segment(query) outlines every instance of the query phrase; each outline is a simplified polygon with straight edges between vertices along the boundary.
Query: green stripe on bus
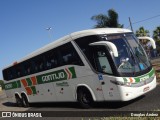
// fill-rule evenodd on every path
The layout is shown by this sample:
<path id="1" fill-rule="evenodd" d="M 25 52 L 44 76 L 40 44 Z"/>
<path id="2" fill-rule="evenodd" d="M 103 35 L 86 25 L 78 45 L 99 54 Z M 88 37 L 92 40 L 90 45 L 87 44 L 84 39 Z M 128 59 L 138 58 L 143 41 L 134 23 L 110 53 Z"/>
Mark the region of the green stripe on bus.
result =
<path id="1" fill-rule="evenodd" d="M 31 86 L 32 92 L 32 94 L 37 94 L 35 86 Z"/>
<path id="2" fill-rule="evenodd" d="M 22 87 L 21 86 L 20 81 L 13 81 L 15 82 L 6 83 L 5 86 L 5 90 L 8 90 L 18 88 Z"/>
<path id="3" fill-rule="evenodd" d="M 129 81 L 125 78 L 123 78 L 125 83 L 126 82 Z"/>
<path id="4" fill-rule="evenodd" d="M 59 70 L 57 71 L 48 73 L 37 76 L 37 80 L 38 84 L 42 84 L 52 82 L 63 80 L 67 80 L 67 75 L 65 71 L 63 70 Z"/>
<path id="5" fill-rule="evenodd" d="M 59 70 L 52 72 L 44 74 L 43 74 L 36 76 L 37 82 L 39 84 L 43 84 L 53 82 L 65 80 L 67 80 L 68 76 L 68 75 L 64 69 L 60 69 L 62 70 Z M 18 88 L 21 88 L 21 83 L 19 79 L 18 81 L 16 81 L 5 84 L 5 88 L 6 90 Z M 73 67 L 69 67 L 68 69 L 72 75 L 72 78 L 69 79 L 73 79 L 77 77 L 75 72 L 75 68 Z M 32 86 L 32 83 L 31 78 L 26 78 L 27 86 Z"/>
<path id="6" fill-rule="evenodd" d="M 76 78 L 76 75 L 74 67 L 69 67 L 71 68 L 68 68 L 72 74 L 72 78 Z"/>
<path id="7" fill-rule="evenodd" d="M 30 78 L 26 78 L 26 79 L 28 86 L 32 86 L 32 82 Z"/>
<path id="8" fill-rule="evenodd" d="M 53 72 L 48 73 L 37 76 L 37 80 L 38 84 L 41 84 L 53 82 L 65 80 L 67 80 L 68 76 L 68 75 L 63 68 L 62 70 L 60 70 Z M 72 74 L 72 78 L 76 78 L 76 75 L 74 67 L 67 68 L 69 69 L 69 70 Z"/>
<path id="9" fill-rule="evenodd" d="M 153 68 L 149 73 L 140 77 L 135 77 L 136 82 L 140 82 L 142 80 L 140 79 L 144 77 L 147 76 L 150 77 L 148 78 L 152 77 L 155 72 L 155 70 Z"/>
<path id="10" fill-rule="evenodd" d="M 143 78 L 148 76 L 149 78 L 153 76 L 155 72 L 155 70 L 153 69 L 148 73 L 139 77 L 130 77 L 136 80 L 134 81 L 137 83 L 141 81 L 141 78 Z M 124 77 L 123 79 L 126 83 L 126 78 L 128 77 Z"/>
<path id="11" fill-rule="evenodd" d="M 17 82 L 17 88 L 21 88 L 21 83 L 19 79 Z"/>

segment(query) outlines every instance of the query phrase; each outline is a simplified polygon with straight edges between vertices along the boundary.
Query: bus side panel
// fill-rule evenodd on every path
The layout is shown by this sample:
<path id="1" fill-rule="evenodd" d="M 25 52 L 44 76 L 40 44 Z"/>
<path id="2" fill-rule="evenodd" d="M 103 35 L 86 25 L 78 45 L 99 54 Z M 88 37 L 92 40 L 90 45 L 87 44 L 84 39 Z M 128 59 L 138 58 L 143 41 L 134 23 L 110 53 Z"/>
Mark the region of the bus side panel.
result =
<path id="1" fill-rule="evenodd" d="M 95 95 L 95 100 L 98 101 L 104 101 L 103 91 L 102 90 L 100 82 L 97 80 L 97 78 L 98 80 L 97 75 L 94 74 L 88 67 L 82 66 L 76 66 L 75 64 L 74 68 L 75 70 L 75 74 L 74 78 L 69 79 L 61 81 L 58 81 L 54 83 L 57 99 L 57 101 L 63 102 L 64 101 L 77 101 L 76 95 L 77 95 L 76 91 L 78 86 L 80 85 L 81 86 L 88 86 L 88 88 L 90 88 L 93 94 L 94 97 Z M 74 66 L 68 66 L 65 68 L 69 68 Z M 95 78 L 96 77 L 96 80 Z"/>
<path id="2" fill-rule="evenodd" d="M 80 66 L 74 68 L 77 68 L 75 69 L 77 74 L 77 79 L 75 80 L 71 80 L 74 81 L 70 83 L 73 84 L 70 86 L 76 86 L 74 87 L 80 86 L 78 85 L 82 86 L 81 85 L 87 86 L 91 89 L 93 93 L 92 98 L 94 94 L 95 100 L 96 101 L 103 101 L 104 99 L 104 97 L 100 82 L 99 81 L 97 76 L 90 68 L 86 67 L 78 67 Z M 78 88 L 74 89 L 76 90 Z"/>
<path id="3" fill-rule="evenodd" d="M 103 80 L 100 80 L 101 83 L 104 82 L 104 84 L 102 84 L 103 93 L 104 95 L 105 101 L 111 101 L 115 100 L 116 101 L 120 99 L 121 97 L 120 96 L 120 92 L 117 85 L 116 85 L 112 83 L 111 82 L 111 81 L 117 79 L 115 77 L 107 75 L 103 75 L 102 78 L 103 76 Z"/>
<path id="4" fill-rule="evenodd" d="M 36 90 L 36 93 L 34 94 L 28 95 L 29 99 L 30 97 L 30 102 L 53 102 L 57 100 L 54 87 L 54 83 L 45 83 L 47 84 L 43 84 L 37 85 L 35 86 Z"/>
<path id="5" fill-rule="evenodd" d="M 5 90 L 6 95 L 8 102 L 14 102 L 15 103 L 16 102 L 15 98 L 15 94 L 19 94 L 20 95 L 21 93 L 21 88 L 17 88 L 15 89 Z M 20 97 L 22 96 L 18 96 Z"/>
<path id="6" fill-rule="evenodd" d="M 69 79 L 71 80 L 69 80 L 59 81 L 55 83 L 55 90 L 57 98 L 57 101 L 63 102 L 64 100 L 64 102 L 66 101 L 70 102 L 68 101 L 75 101 L 74 94 L 73 90 L 74 92 L 74 85 L 73 87 L 71 83 L 76 80 Z"/>
<path id="7" fill-rule="evenodd" d="M 14 91 L 12 90 L 5 90 L 6 96 L 8 100 L 8 102 L 15 102 L 14 98 L 13 100 L 14 95 Z"/>

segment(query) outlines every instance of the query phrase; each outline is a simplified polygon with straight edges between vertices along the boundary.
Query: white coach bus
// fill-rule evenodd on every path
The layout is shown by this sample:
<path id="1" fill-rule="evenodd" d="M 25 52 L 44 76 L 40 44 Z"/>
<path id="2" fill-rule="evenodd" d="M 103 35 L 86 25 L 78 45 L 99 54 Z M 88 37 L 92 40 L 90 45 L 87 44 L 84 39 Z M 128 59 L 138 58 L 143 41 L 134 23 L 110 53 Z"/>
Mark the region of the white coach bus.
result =
<path id="1" fill-rule="evenodd" d="M 152 90 L 156 87 L 156 80 L 155 71 L 152 67 L 151 63 L 139 41 L 131 31 L 126 29 L 114 28 L 104 28 L 100 29 L 96 29 L 86 30 L 78 32 L 73 33 L 62 38 L 41 48 L 22 59 L 7 67 L 3 69 L 3 75 L 5 82 L 5 86 L 6 94 L 8 98 L 14 98 L 14 99 L 18 106 L 28 107 L 29 103 L 48 102 L 74 102 L 78 101 L 82 107 L 87 108 L 91 106 L 93 102 L 108 101 L 128 101 L 138 97 Z M 156 48 L 155 43 L 153 39 L 149 39 L 154 49 Z"/>

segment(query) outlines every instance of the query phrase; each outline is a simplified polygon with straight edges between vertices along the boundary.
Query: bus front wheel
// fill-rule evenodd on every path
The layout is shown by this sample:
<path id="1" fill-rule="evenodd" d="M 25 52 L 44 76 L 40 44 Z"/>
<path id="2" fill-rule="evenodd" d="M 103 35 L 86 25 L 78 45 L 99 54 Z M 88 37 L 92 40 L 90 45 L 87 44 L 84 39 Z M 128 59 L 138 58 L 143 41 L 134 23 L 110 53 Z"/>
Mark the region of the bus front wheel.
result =
<path id="1" fill-rule="evenodd" d="M 91 93 L 89 91 L 89 89 L 88 91 L 85 87 L 85 89 L 79 89 L 77 95 L 77 99 L 80 104 L 82 107 L 82 108 L 86 108 L 87 109 L 92 107 L 93 103 L 93 101 Z"/>

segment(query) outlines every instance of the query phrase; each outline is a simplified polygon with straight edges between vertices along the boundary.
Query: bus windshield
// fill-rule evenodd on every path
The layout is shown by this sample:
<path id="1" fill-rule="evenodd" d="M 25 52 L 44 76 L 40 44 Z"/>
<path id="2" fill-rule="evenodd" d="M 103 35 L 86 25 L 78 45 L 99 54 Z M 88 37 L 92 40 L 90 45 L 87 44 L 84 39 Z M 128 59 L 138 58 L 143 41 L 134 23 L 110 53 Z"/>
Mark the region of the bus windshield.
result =
<path id="1" fill-rule="evenodd" d="M 135 38 L 134 34 L 120 34 L 118 35 L 106 35 L 102 36 L 102 39 L 107 41 L 111 42 L 116 45 L 118 52 L 118 57 L 113 57 L 115 64 L 119 73 L 124 75 L 128 73 L 131 74 L 135 74 L 135 73 L 143 71 L 147 69 L 151 66 L 150 62 L 143 48 L 136 37 Z"/>

